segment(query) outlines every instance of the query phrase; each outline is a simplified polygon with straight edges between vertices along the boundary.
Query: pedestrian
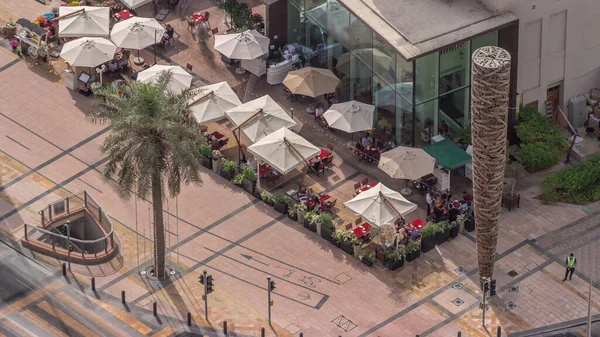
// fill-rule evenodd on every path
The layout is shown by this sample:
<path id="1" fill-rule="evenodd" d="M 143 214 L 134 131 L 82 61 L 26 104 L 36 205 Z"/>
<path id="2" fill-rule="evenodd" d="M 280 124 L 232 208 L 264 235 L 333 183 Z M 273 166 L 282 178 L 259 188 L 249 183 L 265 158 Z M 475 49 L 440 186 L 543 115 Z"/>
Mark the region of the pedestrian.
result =
<path id="1" fill-rule="evenodd" d="M 573 253 L 572 253 L 567 257 L 566 262 L 566 269 L 565 276 L 563 280 L 563 281 L 567 281 L 567 277 L 571 280 L 572 280 L 572 276 L 575 270 L 576 262 L 577 264 L 576 258 L 575 258 Z"/>
<path id="2" fill-rule="evenodd" d="M 427 215 L 428 217 L 431 213 L 431 211 L 433 204 L 433 200 L 432 193 L 429 189 L 426 194 L 427 211 Z"/>

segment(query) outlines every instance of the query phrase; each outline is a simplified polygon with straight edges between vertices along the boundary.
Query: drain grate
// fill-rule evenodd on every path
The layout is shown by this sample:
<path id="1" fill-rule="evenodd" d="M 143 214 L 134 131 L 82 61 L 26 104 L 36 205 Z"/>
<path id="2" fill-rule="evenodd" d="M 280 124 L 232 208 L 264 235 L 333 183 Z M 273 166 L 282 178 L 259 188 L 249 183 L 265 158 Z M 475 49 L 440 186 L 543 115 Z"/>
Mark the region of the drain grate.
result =
<path id="1" fill-rule="evenodd" d="M 505 304 L 505 307 L 510 310 L 511 310 L 517 307 L 517 305 L 516 304 L 512 302 L 509 302 Z"/>
<path id="2" fill-rule="evenodd" d="M 507 273 L 507 274 L 512 277 L 514 277 L 520 274 L 514 270 L 512 270 Z"/>
<path id="3" fill-rule="evenodd" d="M 514 293 L 519 292 L 519 287 L 515 286 L 511 286 L 508 290 L 510 293 Z"/>
<path id="4" fill-rule="evenodd" d="M 464 302 L 462 299 L 458 298 L 454 300 L 453 299 L 452 303 L 457 306 L 460 306 L 465 303 Z"/>
<path id="5" fill-rule="evenodd" d="M 462 289 L 463 287 L 462 283 L 458 282 L 454 282 L 452 285 L 452 288 L 455 289 Z"/>
<path id="6" fill-rule="evenodd" d="M 467 271 L 462 267 L 458 267 L 458 268 L 454 270 L 459 274 L 463 274 Z"/>

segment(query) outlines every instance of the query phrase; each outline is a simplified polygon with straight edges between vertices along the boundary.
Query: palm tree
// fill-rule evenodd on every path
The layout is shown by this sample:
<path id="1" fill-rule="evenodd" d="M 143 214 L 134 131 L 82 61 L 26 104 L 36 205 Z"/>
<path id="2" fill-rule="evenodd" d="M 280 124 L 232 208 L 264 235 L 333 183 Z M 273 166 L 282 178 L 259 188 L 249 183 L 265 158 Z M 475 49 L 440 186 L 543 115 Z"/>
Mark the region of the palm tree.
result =
<path id="1" fill-rule="evenodd" d="M 118 184 L 120 194 L 127 199 L 133 192 L 143 199 L 151 196 L 153 208 L 154 234 L 154 273 L 159 278 L 165 278 L 165 239 L 163 217 L 163 197 L 167 188 L 171 197 L 178 195 L 182 184 L 200 183 L 200 154 L 196 147 L 204 139 L 194 126 L 194 121 L 189 116 L 188 103 L 195 93 L 192 89 L 178 94 L 173 94 L 166 90 L 172 74 L 166 72 L 158 80 L 156 84 L 139 82 L 126 79 L 124 84 L 115 88 L 109 87 L 100 89 L 95 92 L 97 109 L 88 114 L 89 119 L 96 123 L 110 123 L 112 131 L 102 145 L 102 151 L 108 155 L 108 161 L 103 173 L 107 179 L 115 178 Z"/>

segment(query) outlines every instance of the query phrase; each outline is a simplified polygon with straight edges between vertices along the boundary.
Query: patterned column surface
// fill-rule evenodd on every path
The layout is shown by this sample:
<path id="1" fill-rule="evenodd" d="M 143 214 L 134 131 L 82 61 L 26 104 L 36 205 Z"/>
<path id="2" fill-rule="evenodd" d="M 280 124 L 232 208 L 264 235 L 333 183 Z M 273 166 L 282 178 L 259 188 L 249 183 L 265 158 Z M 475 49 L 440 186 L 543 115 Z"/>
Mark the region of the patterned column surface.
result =
<path id="1" fill-rule="evenodd" d="M 510 54 L 502 48 L 489 46 L 477 49 L 472 55 L 471 84 L 471 92 L 473 167 L 474 210 L 475 214 L 478 261 L 480 277 L 492 277 L 497 240 L 503 190 L 507 140 L 507 125 L 510 77 Z"/>

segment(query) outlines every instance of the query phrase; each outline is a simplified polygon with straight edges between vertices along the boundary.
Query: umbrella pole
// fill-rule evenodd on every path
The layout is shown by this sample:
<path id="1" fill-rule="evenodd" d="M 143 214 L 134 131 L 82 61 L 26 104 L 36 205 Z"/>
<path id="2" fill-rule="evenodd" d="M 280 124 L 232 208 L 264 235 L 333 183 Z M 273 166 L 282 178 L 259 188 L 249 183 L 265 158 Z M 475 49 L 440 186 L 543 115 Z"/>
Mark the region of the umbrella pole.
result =
<path id="1" fill-rule="evenodd" d="M 256 156 L 254 157 L 256 164 L 257 162 L 257 169 L 256 167 L 257 177 L 257 185 L 259 193 L 261 191 L 260 176 L 260 162 L 259 162 L 257 157 Z"/>
<path id="2" fill-rule="evenodd" d="M 238 145 L 238 166 L 241 162 L 241 145 L 240 140 L 236 134 L 235 129 L 233 132 L 234 139 L 235 138 Z"/>
<path id="3" fill-rule="evenodd" d="M 386 202 L 386 204 L 390 207 L 404 220 L 404 218 L 403 216 L 393 205 L 382 192 L 379 192 L 380 197 Z"/>

